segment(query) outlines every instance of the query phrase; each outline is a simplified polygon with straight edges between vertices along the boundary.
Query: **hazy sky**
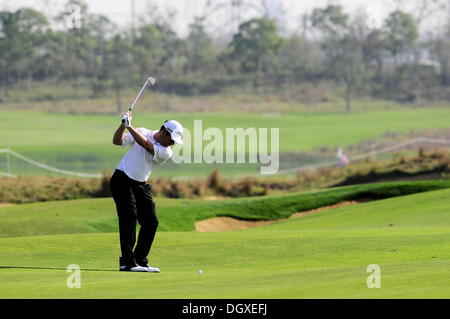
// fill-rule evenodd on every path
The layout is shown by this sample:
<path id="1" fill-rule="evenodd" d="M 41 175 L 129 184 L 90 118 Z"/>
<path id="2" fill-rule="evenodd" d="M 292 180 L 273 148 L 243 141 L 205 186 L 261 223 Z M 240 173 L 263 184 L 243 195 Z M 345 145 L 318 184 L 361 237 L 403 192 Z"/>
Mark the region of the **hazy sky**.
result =
<path id="1" fill-rule="evenodd" d="M 238 13 L 243 20 L 258 15 L 257 10 L 251 7 L 257 7 L 262 1 L 266 1 L 268 7 L 275 17 L 283 17 L 282 22 L 287 32 L 291 32 L 299 28 L 302 14 L 308 13 L 315 7 L 323 7 L 330 3 L 341 4 L 350 14 L 361 8 L 365 8 L 373 22 L 379 24 L 396 6 L 394 0 L 240 0 L 248 5 Z M 176 14 L 171 20 L 177 31 L 182 35 L 186 33 L 187 27 L 194 17 L 202 14 L 207 0 L 134 0 L 135 13 L 141 15 L 149 11 L 149 3 L 155 4 L 158 8 L 158 16 L 168 17 L 170 10 L 176 10 Z M 120 26 L 125 27 L 131 23 L 131 9 L 133 0 L 85 0 L 89 7 L 90 12 L 105 15 Z M 25 6 L 43 10 L 49 15 L 54 14 L 63 10 L 67 1 L 63 0 L 0 0 L 0 9 L 6 9 L 13 10 Z M 231 24 L 233 13 L 230 4 L 233 0 L 209 0 L 216 5 L 223 4 L 222 9 L 215 11 L 209 18 L 210 31 L 225 31 L 232 28 Z M 407 0 L 408 5 L 415 0 Z"/>

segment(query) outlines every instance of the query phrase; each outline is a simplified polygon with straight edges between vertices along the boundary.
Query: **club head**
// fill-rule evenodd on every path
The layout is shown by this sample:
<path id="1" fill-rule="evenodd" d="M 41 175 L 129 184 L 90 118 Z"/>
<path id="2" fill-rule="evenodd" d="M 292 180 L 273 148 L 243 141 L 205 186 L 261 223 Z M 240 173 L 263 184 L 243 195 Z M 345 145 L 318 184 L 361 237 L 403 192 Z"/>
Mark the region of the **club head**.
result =
<path id="1" fill-rule="evenodd" d="M 152 84 L 150 85 L 154 85 L 156 83 L 156 79 L 154 77 L 150 77 L 148 78 L 149 82 L 150 83 Z"/>

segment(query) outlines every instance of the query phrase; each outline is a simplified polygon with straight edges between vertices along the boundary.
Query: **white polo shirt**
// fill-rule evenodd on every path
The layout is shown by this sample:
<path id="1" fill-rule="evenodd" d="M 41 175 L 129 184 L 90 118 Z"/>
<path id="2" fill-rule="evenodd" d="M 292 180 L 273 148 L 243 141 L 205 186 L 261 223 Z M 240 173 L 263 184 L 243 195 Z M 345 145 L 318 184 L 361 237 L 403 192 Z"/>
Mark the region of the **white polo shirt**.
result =
<path id="1" fill-rule="evenodd" d="M 135 142 L 133 136 L 129 132 L 124 135 L 121 147 L 123 148 L 131 144 L 131 147 L 123 157 L 116 169 L 123 171 L 130 178 L 140 182 L 146 182 L 148 179 L 153 169 L 167 161 L 173 155 L 171 148 L 163 146 L 154 140 L 153 135 L 158 131 L 153 131 L 143 128 L 135 129 L 154 145 L 154 155 L 152 155 L 145 149 Z"/>

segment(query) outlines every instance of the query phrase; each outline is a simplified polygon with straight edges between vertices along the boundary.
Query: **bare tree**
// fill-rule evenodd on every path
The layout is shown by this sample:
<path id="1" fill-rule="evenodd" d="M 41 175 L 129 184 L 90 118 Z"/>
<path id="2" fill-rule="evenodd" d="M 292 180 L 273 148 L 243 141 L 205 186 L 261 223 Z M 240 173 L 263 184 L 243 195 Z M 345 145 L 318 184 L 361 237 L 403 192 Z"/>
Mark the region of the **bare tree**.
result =
<path id="1" fill-rule="evenodd" d="M 394 0 L 404 11 L 406 6 L 412 3 L 413 5 L 410 14 L 414 17 L 415 21 L 419 28 L 423 27 L 423 24 L 430 20 L 428 19 L 434 18 L 438 14 L 446 11 L 446 10 L 450 5 L 448 0 L 417 0 L 413 1 L 401 0 Z"/>

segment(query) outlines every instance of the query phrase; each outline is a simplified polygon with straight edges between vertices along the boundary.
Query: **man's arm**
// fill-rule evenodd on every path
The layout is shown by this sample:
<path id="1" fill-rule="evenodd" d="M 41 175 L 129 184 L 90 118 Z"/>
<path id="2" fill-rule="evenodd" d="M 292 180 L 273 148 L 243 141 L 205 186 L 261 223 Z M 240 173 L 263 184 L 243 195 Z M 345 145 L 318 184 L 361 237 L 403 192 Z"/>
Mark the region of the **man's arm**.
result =
<path id="1" fill-rule="evenodd" d="M 136 143 L 137 143 L 142 147 L 148 151 L 153 157 L 154 155 L 154 147 L 152 143 L 146 139 L 143 135 L 130 125 L 130 126 L 127 127 L 128 131 L 130 132 L 134 139 Z"/>
<path id="2" fill-rule="evenodd" d="M 125 131 L 126 128 L 125 127 L 122 123 L 117 130 L 115 132 L 113 138 L 113 144 L 121 146 L 122 145 L 123 135 Z"/>

